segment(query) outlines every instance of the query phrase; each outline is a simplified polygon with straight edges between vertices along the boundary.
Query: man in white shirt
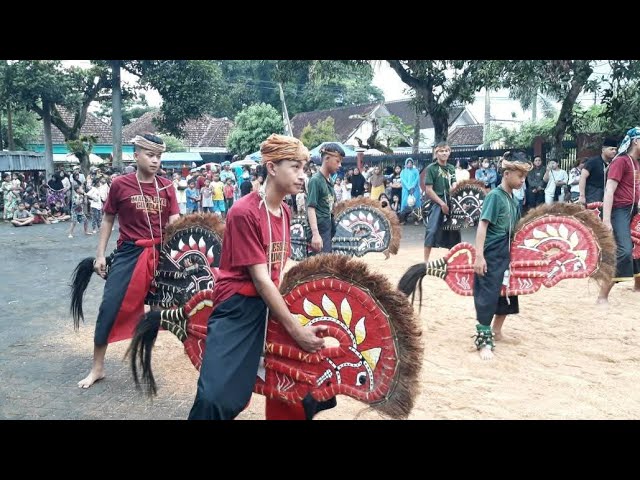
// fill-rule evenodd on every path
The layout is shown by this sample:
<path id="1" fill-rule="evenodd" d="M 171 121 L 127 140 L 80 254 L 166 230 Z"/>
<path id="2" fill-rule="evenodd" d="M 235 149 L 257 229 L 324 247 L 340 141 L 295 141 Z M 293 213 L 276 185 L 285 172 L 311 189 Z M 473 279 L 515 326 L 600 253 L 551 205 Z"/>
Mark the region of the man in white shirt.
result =
<path id="1" fill-rule="evenodd" d="M 549 160 L 547 164 L 547 170 L 543 178 L 543 180 L 547 182 L 545 189 L 545 203 L 550 204 L 555 201 L 564 202 L 564 187 L 568 182 L 568 175 L 566 171 L 559 168 L 558 166 L 558 162 L 554 160 Z"/>

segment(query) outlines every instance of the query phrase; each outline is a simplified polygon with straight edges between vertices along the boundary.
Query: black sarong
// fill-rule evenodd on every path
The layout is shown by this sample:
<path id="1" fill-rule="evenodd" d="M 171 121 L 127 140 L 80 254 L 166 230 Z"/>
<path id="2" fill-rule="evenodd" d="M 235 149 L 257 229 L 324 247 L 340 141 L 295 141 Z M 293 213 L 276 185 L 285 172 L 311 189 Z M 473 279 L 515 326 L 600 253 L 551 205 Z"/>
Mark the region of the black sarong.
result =
<path id="1" fill-rule="evenodd" d="M 518 296 L 509 296 L 508 300 L 500 295 L 505 271 L 508 269 L 510 261 L 509 248 L 509 236 L 504 237 L 484 247 L 484 256 L 487 266 L 487 271 L 484 276 L 474 275 L 474 285 L 473 289 L 474 303 L 476 309 L 477 321 L 481 324 L 486 326 L 490 325 L 494 315 L 519 314 Z"/>

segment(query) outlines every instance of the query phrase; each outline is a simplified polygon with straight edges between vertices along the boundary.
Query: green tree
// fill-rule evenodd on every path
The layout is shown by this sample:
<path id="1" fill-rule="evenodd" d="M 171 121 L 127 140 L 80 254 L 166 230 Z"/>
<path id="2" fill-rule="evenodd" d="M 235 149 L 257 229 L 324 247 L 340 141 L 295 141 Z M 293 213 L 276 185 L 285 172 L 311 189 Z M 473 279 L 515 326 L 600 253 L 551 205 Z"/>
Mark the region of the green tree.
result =
<path id="1" fill-rule="evenodd" d="M 331 117 L 327 117 L 325 120 L 319 120 L 313 127 L 311 124 L 307 124 L 301 132 L 300 139 L 307 148 L 312 149 L 324 142 L 336 141 L 337 138 L 335 130 L 335 120 Z"/>
<path id="2" fill-rule="evenodd" d="M 413 89 L 416 95 L 416 101 L 431 117 L 435 132 L 435 142 L 447 140 L 448 128 L 449 109 L 457 105 L 464 105 L 473 101 L 475 93 L 485 87 L 494 89 L 498 84 L 499 77 L 495 75 L 498 71 L 494 62 L 478 60 L 386 60 L 389 64 L 400 77 L 403 82 Z"/>
<path id="3" fill-rule="evenodd" d="M 602 80 L 601 78 L 591 78 L 596 64 L 596 60 L 520 60 L 501 62 L 503 86 L 513 89 L 524 105 L 531 96 L 529 92 L 541 92 L 562 103 L 554 127 L 551 133 L 552 147 L 551 156 L 560 159 L 563 155 L 562 142 L 567 132 L 573 131 L 574 111 L 578 97 L 583 92 L 596 92 Z"/>
<path id="4" fill-rule="evenodd" d="M 388 147 L 405 147 L 412 146 L 412 142 L 414 141 L 414 126 L 406 125 L 402 120 L 402 119 L 394 115 L 380 118 L 381 141 L 385 141 Z M 424 136 L 420 134 L 417 142 L 424 141 Z"/>
<path id="5" fill-rule="evenodd" d="M 267 137 L 273 133 L 282 134 L 284 129 L 283 124 L 282 117 L 278 111 L 273 107 L 264 103 L 252 105 L 238 114 L 235 120 L 235 124 L 229 135 L 227 143 L 229 150 L 243 157 L 258 150 L 261 144 Z"/>
<path id="6" fill-rule="evenodd" d="M 133 96 L 123 101 L 122 112 L 122 123 L 124 127 L 136 120 L 148 112 L 154 112 L 160 110 L 156 107 L 153 107 L 148 104 L 145 94 L 136 92 Z M 101 103 L 98 110 L 93 113 L 103 121 L 110 123 L 112 115 L 112 106 L 108 103 Z"/>
<path id="7" fill-rule="evenodd" d="M 571 131 L 574 135 L 582 133 L 598 133 L 606 135 L 611 132 L 611 126 L 605 115 L 606 109 L 606 105 L 598 104 L 585 109 L 578 105 L 574 109 L 574 119 Z M 636 118 L 640 117 L 640 115 L 636 114 Z"/>
<path id="8" fill-rule="evenodd" d="M 279 82 L 282 82 L 287 108 L 291 117 L 300 112 L 322 110 L 380 101 L 384 99 L 381 89 L 370 85 L 373 78 L 373 69 L 368 63 L 359 61 L 297 60 L 224 60 L 219 62 L 226 88 L 211 112 L 213 116 L 233 117 L 248 105 L 259 103 L 266 103 L 281 111 L 282 107 L 279 95 Z"/>
<path id="9" fill-rule="evenodd" d="M 374 72 L 372 67 L 367 61 L 303 60 L 295 61 L 278 61 L 276 78 L 283 82 L 287 106 L 291 116 L 301 112 L 329 109 L 384 101 L 384 96 L 381 90 L 371 84 Z"/>
<path id="10" fill-rule="evenodd" d="M 166 146 L 166 152 L 186 152 L 187 150 L 184 144 L 181 139 L 175 137 L 170 135 L 160 135 L 164 142 Z"/>
<path id="11" fill-rule="evenodd" d="M 200 118 L 204 114 L 209 113 L 214 110 L 219 98 L 224 95 L 226 89 L 220 67 L 216 62 L 207 60 L 128 60 L 121 63 L 124 69 L 138 76 L 142 87 L 156 89 L 161 95 L 163 102 L 160 108 L 157 122 L 159 129 L 177 137 L 184 137 L 184 125 L 187 120 Z"/>
<path id="12" fill-rule="evenodd" d="M 606 107 L 602 114 L 607 123 L 607 133 L 620 136 L 629 129 L 640 124 L 640 94 L 639 90 L 640 84 L 640 61 L 618 60 L 610 62 L 612 73 L 610 81 L 603 90 L 602 104 Z"/>
<path id="13" fill-rule="evenodd" d="M 88 70 L 75 67 L 64 69 L 59 61 L 20 60 L 12 64 L 11 95 L 14 103 L 34 112 L 43 119 L 45 138 L 45 156 L 47 160 L 47 174 L 53 173 L 51 137 L 51 124 L 55 125 L 62 133 L 66 141 L 76 141 L 80 140 L 80 130 L 86 119 L 87 110 L 91 102 L 98 100 L 100 95 L 109 87 L 109 83 L 107 70 L 97 65 L 93 65 Z M 74 152 L 79 156 L 82 169 L 88 173 L 89 167 L 89 150 L 81 150 L 79 145 L 74 144 Z M 59 106 L 63 106 L 74 115 L 71 124 L 66 124 L 60 113 Z M 83 146 L 91 143 L 79 141 Z"/>
<path id="14" fill-rule="evenodd" d="M 13 123 L 12 130 L 14 145 L 14 149 L 19 150 L 27 150 L 27 145 L 34 142 L 39 136 L 41 130 L 41 126 L 38 117 L 33 113 L 23 108 L 19 108 L 13 111 Z M 8 146 L 8 140 L 6 135 L 1 143 Z M 2 133 L 4 134 L 8 133 L 6 129 L 3 129 Z"/>
<path id="15" fill-rule="evenodd" d="M 501 141 L 506 148 L 530 148 L 536 136 L 541 136 L 551 140 L 553 129 L 556 122 L 556 118 L 544 118 L 535 122 L 524 122 L 519 129 L 509 128 L 499 125 L 492 125 L 490 129 L 489 138 L 489 142 Z"/>

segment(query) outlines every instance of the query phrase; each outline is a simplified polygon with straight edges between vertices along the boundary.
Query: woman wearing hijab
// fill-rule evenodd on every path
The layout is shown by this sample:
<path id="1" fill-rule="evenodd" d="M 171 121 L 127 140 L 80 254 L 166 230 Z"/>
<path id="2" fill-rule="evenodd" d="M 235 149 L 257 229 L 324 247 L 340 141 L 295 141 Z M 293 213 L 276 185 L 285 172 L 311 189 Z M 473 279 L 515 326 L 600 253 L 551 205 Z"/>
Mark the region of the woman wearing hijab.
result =
<path id="1" fill-rule="evenodd" d="M 354 168 L 354 173 L 351 178 L 351 185 L 352 183 L 351 192 L 351 198 L 355 198 L 364 194 L 365 179 L 358 168 Z"/>
<path id="2" fill-rule="evenodd" d="M 416 204 L 420 202 L 420 192 L 418 188 L 419 178 L 419 171 L 414 167 L 412 158 L 408 158 L 405 162 L 405 166 L 400 175 L 401 179 L 402 187 L 401 211 L 404 211 L 407 206 L 407 202 L 409 195 L 413 195 Z"/>
<path id="3" fill-rule="evenodd" d="M 371 186 L 371 193 L 370 197 L 375 200 L 379 199 L 380 195 L 384 194 L 385 187 L 384 182 L 385 179 L 380 167 L 381 166 L 375 166 L 371 175 L 369 179 Z"/>

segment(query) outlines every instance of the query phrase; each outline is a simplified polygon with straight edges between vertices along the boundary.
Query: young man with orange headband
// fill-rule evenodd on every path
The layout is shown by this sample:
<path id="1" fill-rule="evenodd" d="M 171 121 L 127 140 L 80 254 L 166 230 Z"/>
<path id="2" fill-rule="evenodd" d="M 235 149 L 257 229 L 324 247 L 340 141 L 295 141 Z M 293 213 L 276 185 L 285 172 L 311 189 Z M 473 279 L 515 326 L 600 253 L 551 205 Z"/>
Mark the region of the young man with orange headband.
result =
<path id="1" fill-rule="evenodd" d="M 134 137 L 135 152 L 134 157 L 138 167 L 136 171 L 115 178 L 103 208 L 103 215 L 96 257 L 93 264 L 95 273 L 106 278 L 106 262 L 105 253 L 116 215 L 119 222 L 119 234 L 116 253 L 109 270 L 95 328 L 93 365 L 89 374 L 78 383 L 78 387 L 87 389 L 104 377 L 104 360 L 108 344 L 121 340 L 132 338 L 135 327 L 144 313 L 144 302 L 158 264 L 164 228 L 179 218 L 179 208 L 172 182 L 157 175 L 161 162 L 161 156 L 166 147 L 161 138 L 149 133 Z"/>
<path id="2" fill-rule="evenodd" d="M 251 397 L 264 348 L 266 322 L 269 315 L 279 321 L 301 348 L 312 353 L 322 348 L 325 342 L 316 333 L 326 330 L 325 326 L 302 327 L 298 319 L 290 313 L 278 288 L 290 248 L 289 225 L 291 212 L 283 201 L 286 195 L 298 193 L 304 183 L 304 167 L 309 158 L 309 151 L 296 138 L 273 134 L 261 146 L 262 162 L 266 180 L 259 191 L 250 193 L 236 202 L 227 217 L 218 278 L 215 287 L 214 309 L 208 324 L 206 348 L 202 361 L 195 400 L 189 415 L 191 420 L 221 419 L 233 419 L 245 408 Z M 302 405 L 290 406 L 274 399 L 267 399 L 267 418 L 305 418 Z"/>

